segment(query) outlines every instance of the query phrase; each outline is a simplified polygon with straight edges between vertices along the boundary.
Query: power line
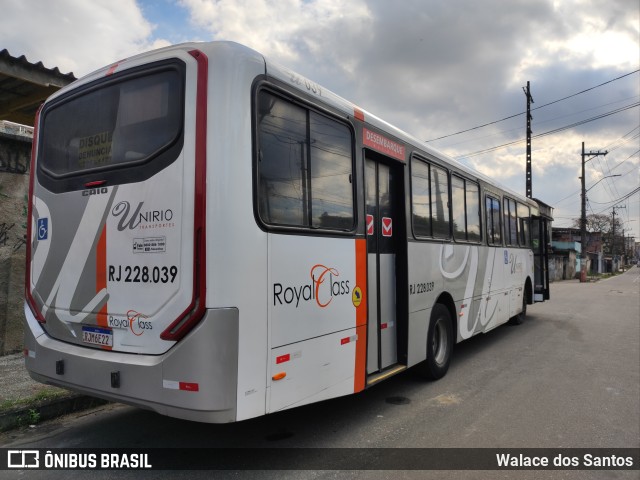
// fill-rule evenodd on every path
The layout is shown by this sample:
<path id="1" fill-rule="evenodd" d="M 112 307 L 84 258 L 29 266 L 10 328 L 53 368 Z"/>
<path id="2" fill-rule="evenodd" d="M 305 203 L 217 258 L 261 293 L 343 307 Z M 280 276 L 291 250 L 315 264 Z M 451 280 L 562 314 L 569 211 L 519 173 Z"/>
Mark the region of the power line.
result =
<path id="1" fill-rule="evenodd" d="M 545 107 L 568 99 L 595 89 L 621 79 L 636 73 L 640 71 L 640 68 L 634 71 L 623 75 L 608 81 L 573 94 L 553 101 L 532 109 L 531 111 L 537 110 Z M 526 114 L 526 112 L 522 112 L 498 120 L 467 129 L 454 133 L 431 139 L 424 141 L 427 143 L 446 138 L 464 133 L 475 130 L 498 123 Z"/>
<path id="2" fill-rule="evenodd" d="M 534 136 L 534 138 L 538 138 L 556 133 L 573 128 L 577 126 L 615 114 L 633 108 L 640 106 L 640 102 L 636 102 L 636 103 L 621 107 L 612 111 L 601 114 L 566 126 L 562 127 Z"/>
<path id="3" fill-rule="evenodd" d="M 597 213 L 602 213 L 607 210 L 616 205 L 631 197 L 637 193 L 640 192 L 640 187 L 637 187 L 636 189 L 628 193 L 622 197 L 618 199 L 611 202 L 609 206 L 605 208 L 601 211 Z"/>
<path id="4" fill-rule="evenodd" d="M 538 127 L 564 118 L 575 116 L 582 113 L 600 109 L 611 105 L 618 104 L 631 99 L 640 98 L 640 95 L 634 95 L 634 96 L 588 108 L 571 113 L 550 118 L 536 122 Z M 492 137 L 499 136 L 513 132 L 521 131 L 521 127 L 508 128 L 510 129 L 496 131 L 485 135 L 465 139 L 455 143 L 447 143 L 447 148 L 451 148 L 466 143 L 476 143 L 481 140 Z M 634 137 L 623 141 L 621 145 L 636 138 L 638 137 Z M 605 147 L 611 151 L 618 147 L 611 148 Z M 639 127 L 637 127 L 633 130 L 637 130 Z"/>
<path id="5" fill-rule="evenodd" d="M 531 138 L 539 138 L 557 133 L 580 126 L 587 123 L 633 108 L 640 106 L 640 102 L 636 102 L 636 103 L 619 108 L 578 122 L 535 135 Z M 503 144 L 467 154 L 457 156 L 456 159 L 467 158 L 494 151 L 509 146 L 521 143 L 525 139 L 521 139 Z"/>

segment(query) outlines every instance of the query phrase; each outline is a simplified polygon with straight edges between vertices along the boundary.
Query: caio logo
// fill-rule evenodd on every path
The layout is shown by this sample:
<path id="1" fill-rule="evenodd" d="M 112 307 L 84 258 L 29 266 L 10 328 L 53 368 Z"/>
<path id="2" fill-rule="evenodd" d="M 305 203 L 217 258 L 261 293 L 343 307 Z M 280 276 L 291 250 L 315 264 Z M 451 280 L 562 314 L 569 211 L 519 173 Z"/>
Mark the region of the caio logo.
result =
<path id="1" fill-rule="evenodd" d="M 294 286 L 286 286 L 281 283 L 274 283 L 273 287 L 274 301 L 274 306 L 295 304 L 296 309 L 300 306 L 301 302 L 308 302 L 313 301 L 321 308 L 326 308 L 337 297 L 350 294 L 350 289 L 349 280 L 341 280 L 339 271 L 335 268 L 326 266 L 321 264 L 316 264 L 310 270 L 310 283 Z"/>

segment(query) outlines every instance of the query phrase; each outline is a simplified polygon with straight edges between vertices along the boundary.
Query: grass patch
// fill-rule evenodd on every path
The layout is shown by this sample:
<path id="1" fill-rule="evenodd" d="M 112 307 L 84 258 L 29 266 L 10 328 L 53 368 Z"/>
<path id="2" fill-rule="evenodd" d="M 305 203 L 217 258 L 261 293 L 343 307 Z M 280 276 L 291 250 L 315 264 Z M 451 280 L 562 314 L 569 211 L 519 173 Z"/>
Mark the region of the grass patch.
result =
<path id="1" fill-rule="evenodd" d="M 45 402 L 50 401 L 69 396 L 71 392 L 55 388 L 46 388 L 27 398 L 15 400 L 7 400 L 1 403 L 0 404 L 0 413 L 10 410 L 22 408 L 36 407 Z"/>
<path id="2" fill-rule="evenodd" d="M 38 410 L 34 409 L 30 409 L 24 414 L 17 418 L 16 422 L 18 427 L 24 427 L 29 425 L 33 425 L 37 424 L 40 420 L 40 414 Z"/>
<path id="3" fill-rule="evenodd" d="M 588 277 L 592 279 L 593 280 L 602 280 L 606 279 L 623 274 L 625 272 L 623 271 L 614 271 L 616 272 L 611 272 L 596 274 L 589 275 Z"/>

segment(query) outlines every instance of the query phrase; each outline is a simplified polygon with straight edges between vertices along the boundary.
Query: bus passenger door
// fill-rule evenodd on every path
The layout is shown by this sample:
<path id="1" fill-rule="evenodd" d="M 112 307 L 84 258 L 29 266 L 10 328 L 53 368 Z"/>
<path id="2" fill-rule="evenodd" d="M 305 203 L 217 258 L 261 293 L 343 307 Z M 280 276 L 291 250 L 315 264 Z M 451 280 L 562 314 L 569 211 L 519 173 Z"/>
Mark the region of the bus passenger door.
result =
<path id="1" fill-rule="evenodd" d="M 401 197 L 403 177 L 401 167 L 393 167 L 389 164 L 380 162 L 367 155 L 365 167 L 366 209 L 368 265 L 368 336 L 367 374 L 378 372 L 398 362 L 398 329 L 397 280 L 397 261 L 404 236 L 404 222 Z"/>
<path id="2" fill-rule="evenodd" d="M 549 248 L 550 244 L 549 235 L 549 221 L 546 217 L 532 216 L 532 246 L 534 254 L 534 302 L 542 302 L 550 298 L 549 285 Z"/>

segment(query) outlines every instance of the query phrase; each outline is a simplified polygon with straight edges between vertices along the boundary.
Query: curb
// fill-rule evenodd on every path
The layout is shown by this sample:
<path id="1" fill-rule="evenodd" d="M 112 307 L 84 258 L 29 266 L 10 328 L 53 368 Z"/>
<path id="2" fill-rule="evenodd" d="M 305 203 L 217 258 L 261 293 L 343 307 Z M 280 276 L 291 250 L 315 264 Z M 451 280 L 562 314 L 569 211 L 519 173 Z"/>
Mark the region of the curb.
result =
<path id="1" fill-rule="evenodd" d="M 84 395 L 74 394 L 73 395 L 48 401 L 45 401 L 28 406 L 17 407 L 0 413 L 0 432 L 3 432 L 24 426 L 34 424 L 71 413 L 91 408 L 109 403 L 108 401 Z"/>

